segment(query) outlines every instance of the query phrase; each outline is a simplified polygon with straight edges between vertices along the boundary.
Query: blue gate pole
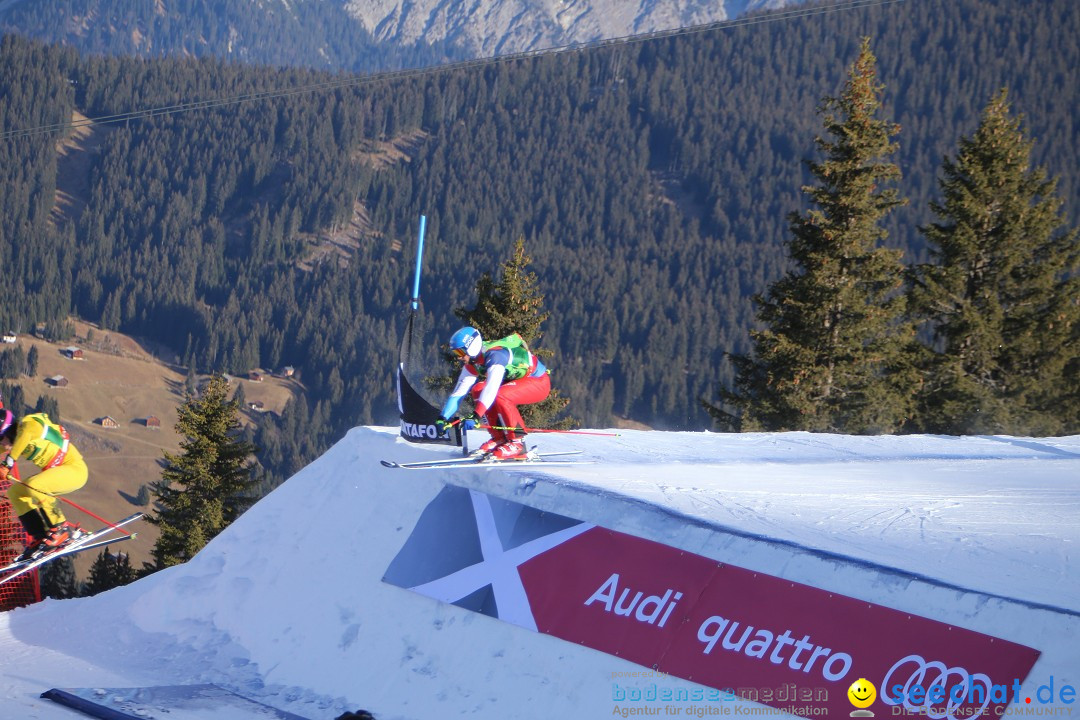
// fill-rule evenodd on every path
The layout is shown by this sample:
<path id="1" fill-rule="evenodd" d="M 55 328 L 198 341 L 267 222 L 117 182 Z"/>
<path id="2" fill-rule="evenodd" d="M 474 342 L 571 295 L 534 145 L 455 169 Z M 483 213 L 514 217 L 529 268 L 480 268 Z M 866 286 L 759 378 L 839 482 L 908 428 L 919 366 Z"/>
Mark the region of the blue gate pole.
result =
<path id="1" fill-rule="evenodd" d="M 416 311 L 418 307 L 420 280 L 423 249 L 426 224 L 426 216 L 421 214 L 420 219 L 418 238 L 418 246 L 416 258 L 415 274 L 412 301 L 412 310 Z"/>

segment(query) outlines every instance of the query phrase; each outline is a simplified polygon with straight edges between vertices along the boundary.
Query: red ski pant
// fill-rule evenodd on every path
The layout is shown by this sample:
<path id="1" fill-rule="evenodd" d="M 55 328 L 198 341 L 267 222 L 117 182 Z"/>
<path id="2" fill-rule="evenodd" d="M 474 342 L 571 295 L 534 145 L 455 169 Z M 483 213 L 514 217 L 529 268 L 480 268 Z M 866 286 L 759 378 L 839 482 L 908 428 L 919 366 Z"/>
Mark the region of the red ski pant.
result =
<path id="1" fill-rule="evenodd" d="M 545 399 L 550 393 L 550 376 L 546 373 L 539 377 L 524 377 L 501 385 L 495 398 L 485 415 L 488 424 L 492 426 L 489 432 L 493 438 L 501 442 L 515 439 L 517 435 L 514 430 L 503 430 L 497 428 L 525 428 L 524 422 L 518 409 L 517 405 L 537 403 Z M 486 383 L 478 382 L 473 387 L 471 391 L 474 400 L 478 398 Z"/>

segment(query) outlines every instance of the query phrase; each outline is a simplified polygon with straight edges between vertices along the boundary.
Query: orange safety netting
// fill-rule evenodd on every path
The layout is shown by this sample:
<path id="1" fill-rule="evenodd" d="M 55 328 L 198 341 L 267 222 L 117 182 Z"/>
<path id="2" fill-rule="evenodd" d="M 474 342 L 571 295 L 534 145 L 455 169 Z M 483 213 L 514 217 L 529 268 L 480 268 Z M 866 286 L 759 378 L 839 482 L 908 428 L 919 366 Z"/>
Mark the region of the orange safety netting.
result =
<path id="1" fill-rule="evenodd" d="M 6 493 L 12 482 L 6 478 L 0 482 L 0 566 L 6 565 L 12 561 L 22 552 L 27 540 L 26 534 L 21 524 L 14 515 Z M 0 612 L 40 601 L 40 591 L 38 579 L 38 572 L 35 570 L 0 586 Z"/>

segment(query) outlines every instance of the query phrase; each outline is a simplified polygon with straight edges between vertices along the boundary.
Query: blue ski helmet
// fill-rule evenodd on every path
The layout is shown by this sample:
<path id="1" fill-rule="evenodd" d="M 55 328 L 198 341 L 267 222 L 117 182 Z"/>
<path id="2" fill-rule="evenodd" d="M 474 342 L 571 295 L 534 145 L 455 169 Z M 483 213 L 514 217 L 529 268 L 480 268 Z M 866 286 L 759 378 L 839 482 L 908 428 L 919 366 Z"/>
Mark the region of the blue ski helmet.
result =
<path id="1" fill-rule="evenodd" d="M 453 334 L 449 341 L 450 349 L 460 358 L 474 358 L 478 356 L 482 349 L 483 341 L 480 332 L 472 327 L 467 326 L 460 329 Z"/>

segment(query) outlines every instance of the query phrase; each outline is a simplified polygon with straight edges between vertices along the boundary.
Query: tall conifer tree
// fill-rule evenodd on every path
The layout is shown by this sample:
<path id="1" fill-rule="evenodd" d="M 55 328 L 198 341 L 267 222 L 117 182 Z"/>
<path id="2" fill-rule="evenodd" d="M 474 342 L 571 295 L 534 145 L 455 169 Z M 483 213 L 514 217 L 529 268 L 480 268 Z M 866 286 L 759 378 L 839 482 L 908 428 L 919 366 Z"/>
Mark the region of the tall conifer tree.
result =
<path id="1" fill-rule="evenodd" d="M 228 400 L 228 384 L 224 377 L 216 375 L 210 378 L 200 395 L 190 397 L 179 409 L 177 429 L 185 438 L 180 444 L 182 452 L 178 454 L 165 453 L 166 464 L 161 480 L 152 485 L 158 509 L 148 519 L 160 527 L 160 535 L 152 551 L 156 570 L 186 562 L 242 513 L 250 501 L 248 491 L 251 480 L 250 459 L 255 447 L 242 440 L 236 403 Z"/>
<path id="2" fill-rule="evenodd" d="M 931 207 L 941 220 L 921 229 L 928 241 L 934 262 L 913 268 L 912 303 L 920 318 L 931 323 L 937 343 L 924 369 L 927 380 L 920 395 L 918 424 L 924 430 L 957 434 L 976 433 L 1045 434 L 1080 431 L 1080 249 L 1077 231 L 1059 232 L 1062 201 L 1056 196 L 1056 179 L 1050 181 L 1042 168 L 1031 169 L 1032 142 L 1024 137 L 1021 118 L 1011 117 L 1007 91 L 1002 90 L 990 101 L 973 136 L 960 139 L 957 157 L 943 161 L 942 200 Z"/>
<path id="3" fill-rule="evenodd" d="M 543 308 L 544 296 L 539 292 L 537 276 L 528 268 L 532 261 L 525 251 L 524 240 L 519 238 L 510 259 L 503 264 L 500 281 L 496 282 L 486 271 L 476 283 L 477 303 L 472 309 L 458 308 L 454 311 L 458 318 L 479 330 L 485 341 L 495 340 L 514 333 L 519 333 L 532 352 L 542 359 L 550 359 L 553 353 L 538 347 L 542 334 L 541 325 L 549 315 Z M 553 424 L 555 417 L 567 407 L 569 399 L 560 397 L 558 390 L 553 388 L 548 398 L 539 403 L 520 406 L 523 419 L 529 427 L 562 427 L 571 425 L 573 420 L 565 419 Z"/>
<path id="4" fill-rule="evenodd" d="M 881 223 L 889 212 L 905 202 L 887 183 L 900 179 L 899 167 L 885 159 L 897 149 L 892 139 L 899 127 L 878 117 L 883 87 L 877 80 L 876 60 L 865 38 L 840 98 L 826 97 L 819 110 L 829 137 L 815 138 L 826 159 L 808 165 L 819 184 L 802 188 L 818 208 L 789 215 L 791 237 L 785 243 L 795 267 L 756 299 L 758 320 L 767 327 L 752 334 L 754 356 L 735 356 L 736 390 L 721 392 L 730 409 L 705 404 L 719 422 L 746 430 L 803 430 L 860 433 L 898 431 L 909 416 L 912 375 L 907 352 L 912 333 L 904 321 L 901 251 L 879 247 L 888 234 Z"/>

